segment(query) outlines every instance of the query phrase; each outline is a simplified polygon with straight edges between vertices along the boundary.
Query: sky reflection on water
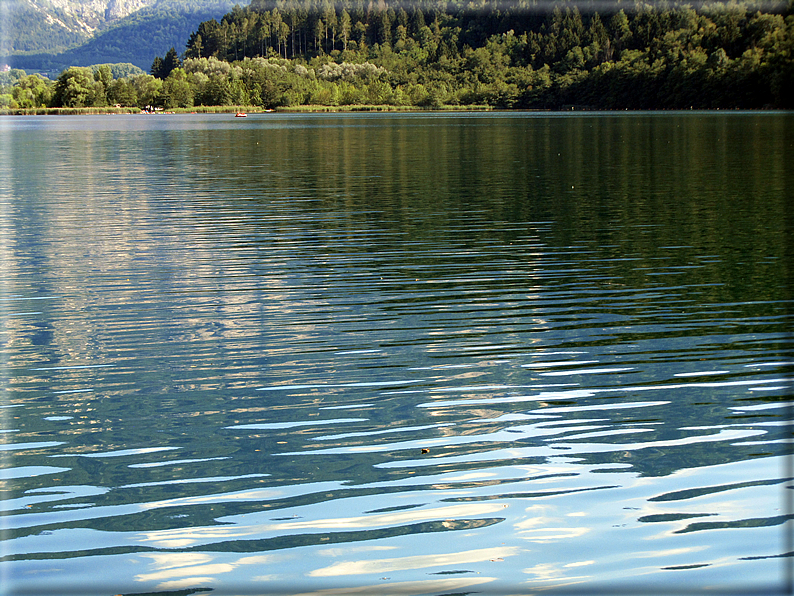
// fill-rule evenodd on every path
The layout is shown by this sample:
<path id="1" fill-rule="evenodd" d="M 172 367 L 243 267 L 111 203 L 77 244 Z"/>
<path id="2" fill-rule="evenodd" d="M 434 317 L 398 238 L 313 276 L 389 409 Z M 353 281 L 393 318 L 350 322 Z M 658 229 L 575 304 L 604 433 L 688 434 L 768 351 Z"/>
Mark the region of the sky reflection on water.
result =
<path id="1" fill-rule="evenodd" d="M 506 114 L 269 115 L 236 122 L 224 116 L 0 118 L 0 155 L 11 167 L 0 173 L 0 252 L 7 271 L 0 300 L 3 321 L 2 485 L 4 510 L 0 572 L 10 594 L 133 594 L 159 592 L 230 594 L 673 593 L 680 591 L 785 594 L 791 579 L 791 304 L 787 226 L 791 114 L 628 114 L 544 115 Z"/>

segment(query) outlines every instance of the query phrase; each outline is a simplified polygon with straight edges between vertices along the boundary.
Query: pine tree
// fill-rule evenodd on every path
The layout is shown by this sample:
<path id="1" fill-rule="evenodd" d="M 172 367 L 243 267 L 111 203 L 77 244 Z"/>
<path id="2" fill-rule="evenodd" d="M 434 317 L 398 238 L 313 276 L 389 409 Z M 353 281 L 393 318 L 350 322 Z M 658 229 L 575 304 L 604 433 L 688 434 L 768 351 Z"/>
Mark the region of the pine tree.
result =
<path id="1" fill-rule="evenodd" d="M 156 56 L 154 60 L 150 69 L 150 74 L 155 77 L 161 79 L 163 78 L 162 74 L 163 68 L 163 60 L 160 56 Z"/>
<path id="2" fill-rule="evenodd" d="M 161 76 L 159 78 L 165 79 L 175 68 L 178 68 L 182 65 L 174 47 L 171 47 L 166 54 L 162 62 Z"/>

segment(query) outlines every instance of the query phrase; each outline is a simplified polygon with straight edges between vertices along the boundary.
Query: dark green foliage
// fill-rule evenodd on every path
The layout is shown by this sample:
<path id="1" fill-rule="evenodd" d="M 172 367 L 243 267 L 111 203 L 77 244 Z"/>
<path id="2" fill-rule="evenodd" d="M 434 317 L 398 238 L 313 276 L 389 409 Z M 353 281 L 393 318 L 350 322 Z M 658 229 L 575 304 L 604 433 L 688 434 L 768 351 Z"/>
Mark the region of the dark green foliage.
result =
<path id="1" fill-rule="evenodd" d="M 160 79 L 165 78 L 162 76 L 163 68 L 163 61 L 160 56 L 156 56 L 148 73 L 155 77 Z"/>
<path id="2" fill-rule="evenodd" d="M 574 105 L 613 109 L 686 108 L 737 108 L 786 107 L 791 105 L 794 23 L 790 3 L 762 13 L 767 6 L 751 2 L 703 5 L 697 11 L 687 4 L 645 4 L 599 5 L 605 12 L 594 12 L 592 5 L 561 2 L 547 12 L 526 10 L 521 3 L 481 2 L 476 10 L 463 8 L 460 3 L 388 2 L 367 5 L 349 0 L 334 3 L 254 0 L 246 9 L 237 6 L 220 20 L 202 21 L 187 41 L 186 58 L 214 58 L 229 62 L 260 56 L 291 58 L 318 67 L 328 62 L 369 62 L 385 68 L 392 99 L 402 91 L 410 102 L 426 105 L 445 103 L 487 103 L 495 107 L 544 108 Z M 289 95 L 300 95 L 300 84 L 294 80 Z M 338 98 L 338 89 L 330 94 Z"/>
<path id="3" fill-rule="evenodd" d="M 171 47 L 163 58 L 156 56 L 152 64 L 150 71 L 151 75 L 161 79 L 167 78 L 171 72 L 181 66 L 181 61 L 178 56 L 174 47 Z"/>
<path id="4" fill-rule="evenodd" d="M 168 77 L 174 69 L 181 67 L 181 62 L 178 56 L 174 47 L 171 47 L 164 57 L 162 67 L 162 78 Z"/>
<path id="5" fill-rule="evenodd" d="M 55 106 L 82 103 L 174 107 L 253 104 L 262 106 L 380 104 L 426 106 L 486 104 L 498 108 L 558 109 L 562 108 L 637 109 L 794 108 L 794 16 L 790 4 L 773 11 L 749 2 L 705 5 L 696 10 L 688 5 L 621 4 L 599 13 L 584 4 L 562 2 L 546 12 L 521 10 L 520 5 L 484 0 L 475 11 L 455 3 L 365 4 L 359 1 L 280 0 L 278 4 L 257 0 L 247 7 L 236 6 L 219 21 L 213 18 L 200 22 L 189 36 L 183 64 L 174 46 L 151 64 L 151 76 L 138 75 L 123 84 L 112 68 L 110 81 L 105 73 L 88 86 L 72 71 L 68 84 L 59 82 L 52 100 Z M 12 84 L 0 93 L 10 104 Z"/>

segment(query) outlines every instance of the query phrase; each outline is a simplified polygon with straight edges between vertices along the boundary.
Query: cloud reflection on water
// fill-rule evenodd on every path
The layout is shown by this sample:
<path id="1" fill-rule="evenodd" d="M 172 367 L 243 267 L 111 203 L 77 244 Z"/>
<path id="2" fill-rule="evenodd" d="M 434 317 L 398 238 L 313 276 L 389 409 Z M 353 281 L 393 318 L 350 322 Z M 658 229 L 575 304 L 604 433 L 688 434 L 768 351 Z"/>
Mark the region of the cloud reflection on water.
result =
<path id="1" fill-rule="evenodd" d="M 479 549 L 452 553 L 438 554 L 427 554 L 396 558 L 347 561 L 336 563 L 330 566 L 314 570 L 308 574 L 314 577 L 324 577 L 379 573 L 383 573 L 400 570 L 420 569 L 430 567 L 481 562 L 511 556 L 519 553 L 520 549 L 516 547 L 496 547 L 498 548 Z"/>
<path id="2" fill-rule="evenodd" d="M 214 562 L 217 557 L 213 555 L 201 553 L 146 553 L 139 556 L 150 559 L 153 571 L 136 575 L 135 580 L 139 582 L 160 582 L 157 586 L 157 590 L 177 590 L 183 588 L 209 584 L 216 582 L 218 575 L 231 572 L 243 565 L 260 565 L 270 563 L 275 558 L 271 555 L 259 555 L 242 557 L 233 562 Z"/>
<path id="3" fill-rule="evenodd" d="M 444 593 L 454 590 L 462 590 L 476 585 L 495 581 L 495 577 L 481 577 L 411 581 L 388 583 L 351 587 L 322 589 L 310 592 L 303 592 L 299 594 L 293 594 L 293 596 L 344 596 L 358 594 L 369 596 L 387 595 L 392 596 L 403 596 L 437 593 Z"/>
<path id="4" fill-rule="evenodd" d="M 394 512 L 343 518 L 328 518 L 278 523 L 255 523 L 263 515 L 271 516 L 270 512 L 259 514 L 249 514 L 245 516 L 246 525 L 227 525 L 211 527 L 181 528 L 138 533 L 136 542 L 159 548 L 185 548 L 222 541 L 272 537 L 286 534 L 348 531 L 352 530 L 373 529 L 438 520 L 448 521 L 465 517 L 488 515 L 503 511 L 508 505 L 496 502 L 477 502 L 426 509 Z M 226 523 L 235 521 L 234 516 L 218 520 Z"/>

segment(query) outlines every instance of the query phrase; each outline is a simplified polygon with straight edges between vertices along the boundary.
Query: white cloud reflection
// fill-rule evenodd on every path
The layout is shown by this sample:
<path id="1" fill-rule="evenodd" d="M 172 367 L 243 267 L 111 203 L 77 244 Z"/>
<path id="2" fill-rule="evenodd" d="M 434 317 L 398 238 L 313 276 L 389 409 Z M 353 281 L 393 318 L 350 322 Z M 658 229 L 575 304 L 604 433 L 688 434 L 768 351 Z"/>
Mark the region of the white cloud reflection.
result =
<path id="1" fill-rule="evenodd" d="M 543 583 L 553 582 L 555 584 L 549 587 L 559 588 L 567 585 L 574 584 L 590 579 L 590 575 L 569 575 L 569 565 L 563 565 L 556 563 L 544 563 L 522 570 L 525 573 L 534 577 L 529 583 L 533 584 L 538 582 Z M 593 561 L 581 562 L 581 565 L 589 565 Z"/>
<path id="2" fill-rule="evenodd" d="M 394 582 L 354 587 L 332 588 L 297 594 L 292 596 L 348 596 L 355 595 L 378 596 L 406 596 L 448 592 L 454 590 L 464 589 L 474 585 L 490 582 L 497 578 L 477 576 L 479 577 L 457 578 L 400 582 Z"/>
<path id="3" fill-rule="evenodd" d="M 477 502 L 427 509 L 421 509 L 342 518 L 331 518 L 248 525 L 228 525 L 208 527 L 180 528 L 139 533 L 137 541 L 161 548 L 185 548 L 201 544 L 254 537 L 262 539 L 272 535 L 303 533 L 336 532 L 389 527 L 438 520 L 450 520 L 492 514 L 503 511 L 508 505 L 494 502 Z"/>
<path id="4" fill-rule="evenodd" d="M 231 572 L 241 566 L 248 565 L 258 565 L 271 563 L 276 557 L 272 555 L 245 556 L 234 561 L 216 562 L 217 555 L 201 553 L 145 553 L 140 556 L 151 560 L 152 571 L 146 573 L 142 573 L 135 576 L 135 580 L 141 582 L 160 582 L 157 586 L 157 590 L 174 590 L 187 587 L 192 587 L 214 583 L 219 575 Z"/>
<path id="5" fill-rule="evenodd" d="M 204 553 L 145 553 L 138 556 L 149 560 L 150 570 L 135 576 L 137 582 L 156 582 L 156 590 L 175 590 L 218 584 L 221 575 L 240 570 L 247 566 L 253 570 L 262 565 L 284 564 L 284 556 L 275 554 L 246 556 L 231 560 L 227 555 Z M 295 596 L 325 596 L 362 594 L 369 595 L 413 595 L 449 592 L 496 580 L 495 577 L 472 576 L 398 582 L 383 581 L 373 585 L 333 588 L 325 588 Z M 511 547 L 484 549 L 426 557 L 426 561 L 433 565 L 441 565 L 479 562 L 517 554 L 519 549 Z M 362 562 L 374 566 L 369 570 L 350 573 L 312 573 L 308 574 L 323 577 L 351 575 L 357 573 L 380 573 L 402 569 L 414 569 L 429 565 L 419 565 L 418 556 Z M 266 573 L 252 578 L 253 582 L 277 582 L 285 580 L 282 576 Z M 337 565 L 327 569 L 342 570 Z M 375 567 L 384 562 L 386 566 Z"/>
<path id="6" fill-rule="evenodd" d="M 516 554 L 521 551 L 516 547 L 500 547 L 442 554 L 426 554 L 395 558 L 349 561 L 345 561 L 312 571 L 308 575 L 314 577 L 320 577 L 341 576 L 409 570 L 449 565 L 459 565 L 469 563 L 476 563 L 498 558 L 504 558 Z"/>
<path id="7" fill-rule="evenodd" d="M 553 508 L 542 505 L 526 507 L 525 512 L 530 516 L 525 519 L 514 524 L 515 533 L 516 537 L 536 543 L 546 543 L 561 540 L 566 540 L 580 537 L 590 532 L 590 528 L 581 526 L 565 526 L 567 520 L 574 521 L 571 516 L 567 519 L 547 515 Z M 577 518 L 581 516 L 572 516 Z"/>

